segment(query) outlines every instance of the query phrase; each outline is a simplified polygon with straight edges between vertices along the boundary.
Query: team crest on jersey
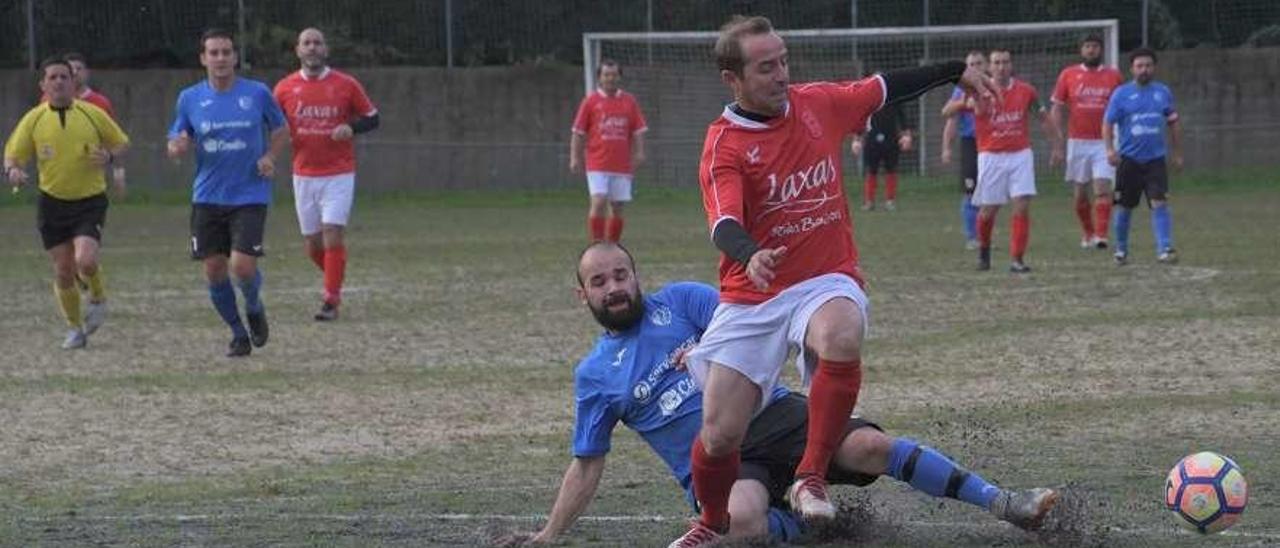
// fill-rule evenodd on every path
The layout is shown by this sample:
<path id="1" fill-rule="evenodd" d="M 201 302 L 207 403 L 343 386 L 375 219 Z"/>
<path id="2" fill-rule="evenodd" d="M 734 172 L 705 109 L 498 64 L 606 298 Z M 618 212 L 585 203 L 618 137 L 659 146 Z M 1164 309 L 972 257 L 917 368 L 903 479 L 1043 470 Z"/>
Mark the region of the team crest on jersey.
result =
<path id="1" fill-rule="evenodd" d="M 243 96 L 238 98 L 238 104 L 240 108 L 247 111 L 253 109 L 253 100 L 251 97 Z"/>
<path id="2" fill-rule="evenodd" d="M 816 140 L 822 138 L 823 132 L 821 124 L 812 112 L 808 110 L 804 110 L 800 113 L 800 117 L 811 137 Z"/>
<path id="3" fill-rule="evenodd" d="M 39 156 L 43 159 L 47 160 L 53 158 L 55 154 L 55 148 L 50 144 L 45 144 L 40 147 Z"/>
<path id="4" fill-rule="evenodd" d="M 643 403 L 647 402 L 651 395 L 652 390 L 648 382 L 642 381 L 637 383 L 633 389 L 633 398 L 638 402 Z"/>
<path id="5" fill-rule="evenodd" d="M 671 324 L 672 318 L 672 312 L 667 306 L 660 306 L 651 312 L 649 318 L 651 323 L 658 326 L 667 326 Z"/>

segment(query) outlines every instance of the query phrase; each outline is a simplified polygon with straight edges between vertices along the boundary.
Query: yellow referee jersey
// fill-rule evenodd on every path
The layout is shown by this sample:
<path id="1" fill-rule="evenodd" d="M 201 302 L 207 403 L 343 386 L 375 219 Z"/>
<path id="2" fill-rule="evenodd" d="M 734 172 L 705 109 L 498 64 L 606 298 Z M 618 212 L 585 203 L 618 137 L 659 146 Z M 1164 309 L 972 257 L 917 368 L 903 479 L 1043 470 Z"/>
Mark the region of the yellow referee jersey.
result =
<path id="1" fill-rule="evenodd" d="M 56 109 L 46 102 L 33 108 L 24 115 L 8 139 L 4 151 L 5 158 L 21 165 L 26 165 L 34 154 L 37 159 L 40 191 L 63 200 L 76 200 L 104 193 L 106 186 L 102 168 L 92 163 L 90 153 L 101 147 L 114 148 L 128 143 L 129 139 L 107 113 L 95 105 L 75 99 L 67 109 Z"/>

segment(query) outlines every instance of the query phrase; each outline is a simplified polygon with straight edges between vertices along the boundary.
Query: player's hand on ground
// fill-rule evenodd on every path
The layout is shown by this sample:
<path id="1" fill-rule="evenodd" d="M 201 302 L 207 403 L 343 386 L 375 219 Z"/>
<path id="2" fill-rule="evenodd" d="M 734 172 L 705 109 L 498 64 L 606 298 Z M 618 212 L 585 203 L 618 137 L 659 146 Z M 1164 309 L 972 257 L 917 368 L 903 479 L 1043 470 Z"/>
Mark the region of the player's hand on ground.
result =
<path id="1" fill-rule="evenodd" d="M 341 124 L 334 128 L 331 134 L 331 139 L 335 141 L 347 141 L 353 138 L 354 134 L 353 128 L 348 124 Z"/>
<path id="2" fill-rule="evenodd" d="M 898 141 L 899 145 L 901 151 L 911 151 L 913 147 L 913 137 L 909 134 L 905 134 L 900 136 Z"/>
<path id="3" fill-rule="evenodd" d="M 1063 165 L 1065 160 L 1065 151 L 1055 146 L 1051 155 L 1051 166 L 1056 167 Z"/>
<path id="4" fill-rule="evenodd" d="M 569 162 L 569 169 L 571 173 L 576 174 L 581 174 L 582 170 L 582 165 L 581 161 L 577 158 L 571 156 Z"/>
<path id="5" fill-rule="evenodd" d="M 269 178 L 274 176 L 275 170 L 274 159 L 269 154 L 261 156 L 257 162 L 258 175 Z"/>
<path id="6" fill-rule="evenodd" d="M 940 156 L 940 160 L 942 164 L 950 164 L 952 157 L 952 153 L 949 147 L 943 147 Z"/>
<path id="7" fill-rule="evenodd" d="M 176 137 L 169 140 L 167 144 L 167 153 L 170 158 L 174 159 L 178 159 L 188 151 L 190 150 L 191 142 L 190 136 L 184 131 L 179 133 Z"/>
<path id="8" fill-rule="evenodd" d="M 762 249 L 756 252 L 751 258 L 746 269 L 747 276 L 757 289 L 763 291 L 767 289 L 775 277 L 775 270 L 785 256 L 787 248 L 783 246 L 772 249 Z"/>
<path id="9" fill-rule="evenodd" d="M 1119 166 L 1120 162 L 1120 158 L 1117 152 L 1113 150 L 1109 150 L 1107 153 L 1107 160 L 1110 165 L 1114 167 Z"/>
<path id="10" fill-rule="evenodd" d="M 851 147 L 851 153 L 855 156 L 860 156 L 863 148 L 863 144 L 860 136 L 855 136 L 852 142 Z"/>
<path id="11" fill-rule="evenodd" d="M 975 97 L 982 102 L 992 102 L 997 103 L 1002 100 L 1002 94 L 998 86 L 992 78 L 983 71 L 975 67 L 968 67 L 963 74 L 958 85 L 969 94 Z"/>
<path id="12" fill-rule="evenodd" d="M 553 539 L 545 538 L 539 533 L 523 532 L 525 533 L 512 533 L 499 538 L 494 543 L 495 546 L 506 547 L 510 547 L 534 545 L 549 544 Z"/>

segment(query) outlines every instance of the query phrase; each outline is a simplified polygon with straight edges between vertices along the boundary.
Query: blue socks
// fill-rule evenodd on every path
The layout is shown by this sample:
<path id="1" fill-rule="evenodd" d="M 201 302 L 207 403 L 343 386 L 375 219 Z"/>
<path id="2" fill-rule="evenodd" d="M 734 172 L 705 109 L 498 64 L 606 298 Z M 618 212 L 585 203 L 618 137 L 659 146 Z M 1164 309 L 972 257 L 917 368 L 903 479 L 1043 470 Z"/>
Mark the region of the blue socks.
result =
<path id="1" fill-rule="evenodd" d="M 255 269 L 254 277 L 246 279 L 237 279 L 237 283 L 245 300 L 246 313 L 257 314 L 263 312 L 263 305 L 260 299 L 260 290 L 262 283 L 262 275 L 260 270 Z"/>
<path id="2" fill-rule="evenodd" d="M 1172 227 L 1171 214 L 1169 210 L 1169 206 L 1167 203 L 1158 207 L 1154 207 L 1151 212 L 1151 220 L 1153 232 L 1156 243 L 1156 253 L 1159 254 L 1164 252 L 1172 247 L 1172 237 L 1171 233 Z"/>
<path id="3" fill-rule="evenodd" d="M 1000 489 L 988 483 L 981 477 L 962 468 L 944 455 L 934 449 L 907 438 L 897 438 L 893 443 L 890 454 L 888 475 L 932 496 L 954 498 L 988 510 Z"/>
<path id="4" fill-rule="evenodd" d="M 248 337 L 247 331 L 241 321 L 238 309 L 235 291 L 229 279 L 225 279 L 220 282 L 214 282 L 209 285 L 209 295 L 215 309 L 224 321 L 231 329 L 233 337 L 240 338 Z"/>
<path id="5" fill-rule="evenodd" d="M 797 515 L 791 512 L 770 506 L 767 515 L 769 536 L 772 541 L 784 543 L 792 542 L 798 539 L 804 530 L 803 523 Z"/>
<path id="6" fill-rule="evenodd" d="M 1117 252 L 1128 253 L 1129 243 L 1130 222 L 1132 213 L 1132 209 L 1119 206 L 1115 209 L 1113 224 L 1113 228 L 1115 235 Z"/>
<path id="7" fill-rule="evenodd" d="M 977 239 L 977 228 L 976 226 L 978 214 L 980 208 L 972 204 L 972 195 L 963 195 L 961 202 L 961 210 L 965 235 L 967 241 L 972 241 Z"/>

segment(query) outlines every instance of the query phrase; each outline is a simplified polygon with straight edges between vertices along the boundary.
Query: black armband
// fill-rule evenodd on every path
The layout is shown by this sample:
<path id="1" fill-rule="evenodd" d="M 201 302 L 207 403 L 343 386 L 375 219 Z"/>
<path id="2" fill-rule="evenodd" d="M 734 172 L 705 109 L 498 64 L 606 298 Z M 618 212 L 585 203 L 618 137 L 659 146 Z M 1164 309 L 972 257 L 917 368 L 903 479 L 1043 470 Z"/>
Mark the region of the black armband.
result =
<path id="1" fill-rule="evenodd" d="M 356 120 L 349 124 L 354 134 L 362 134 L 376 129 L 380 124 L 380 119 L 379 114 L 376 112 L 370 116 L 363 116 L 356 119 Z"/>
<path id="2" fill-rule="evenodd" d="M 929 90 L 948 83 L 954 84 L 959 82 L 967 67 L 963 61 L 953 61 L 943 63 L 911 68 L 893 70 L 882 74 L 885 86 L 885 106 L 911 100 L 918 97 Z"/>
<path id="3" fill-rule="evenodd" d="M 726 255 L 744 266 L 748 265 L 752 257 L 760 248 L 740 223 L 733 219 L 725 219 L 716 224 L 712 238 L 716 247 Z"/>

